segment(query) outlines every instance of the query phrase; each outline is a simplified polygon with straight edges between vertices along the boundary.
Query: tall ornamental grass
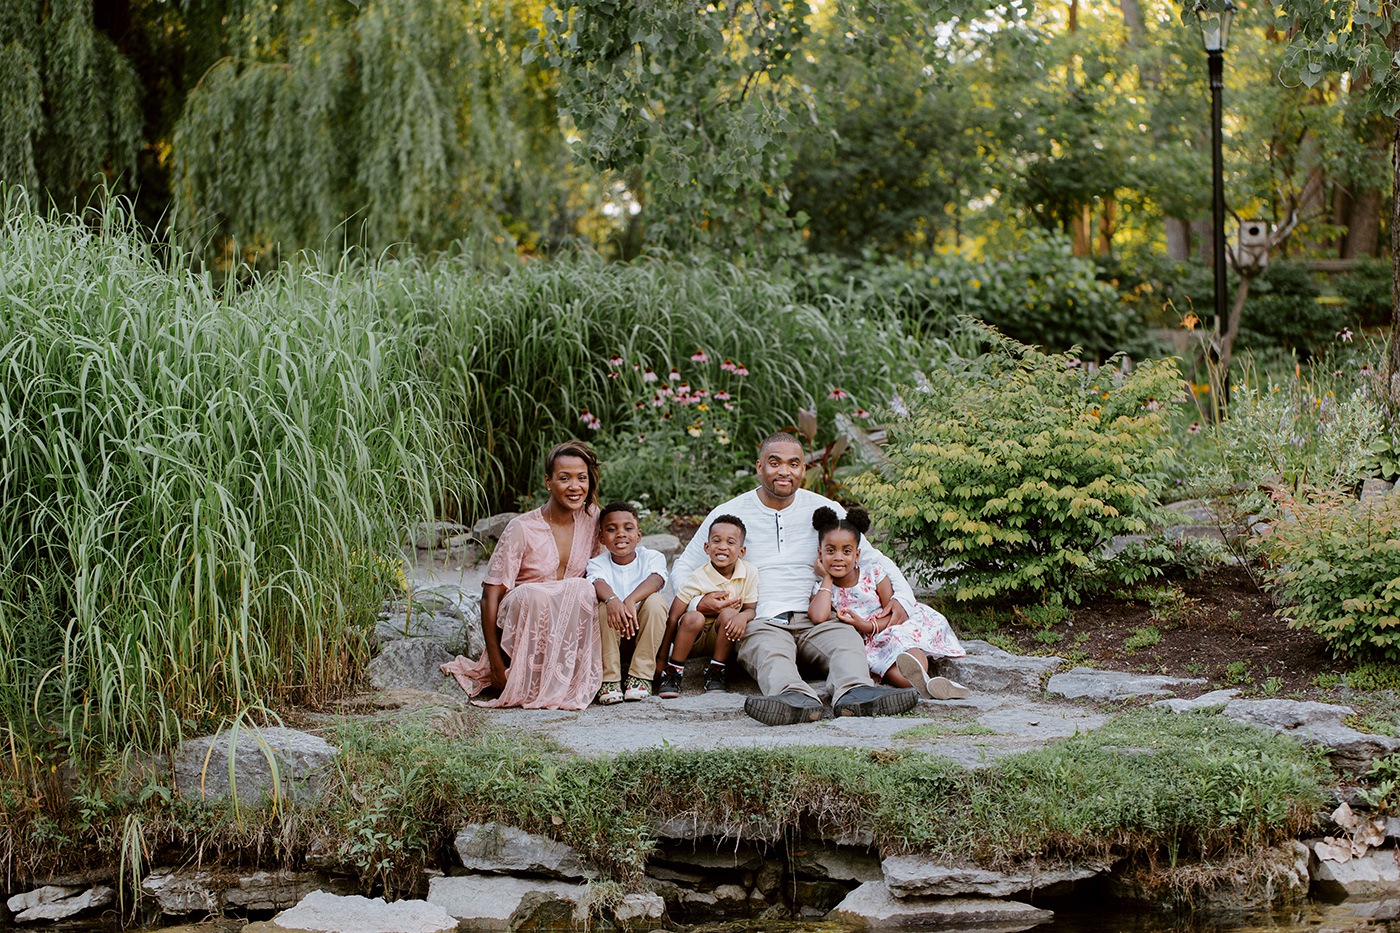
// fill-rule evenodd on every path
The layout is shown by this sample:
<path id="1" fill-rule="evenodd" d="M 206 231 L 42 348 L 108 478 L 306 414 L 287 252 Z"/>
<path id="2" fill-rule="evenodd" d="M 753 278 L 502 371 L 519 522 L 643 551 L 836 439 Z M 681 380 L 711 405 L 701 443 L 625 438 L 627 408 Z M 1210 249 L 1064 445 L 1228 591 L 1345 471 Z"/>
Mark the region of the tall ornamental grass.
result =
<path id="1" fill-rule="evenodd" d="M 11 195 L 0 226 L 0 699 L 8 741 L 59 746 L 78 754 L 98 746 L 166 746 L 189 730 L 283 697 L 315 702 L 352 684 L 367 657 L 372 620 L 397 568 L 395 548 L 405 526 L 432 513 L 446 472 L 437 459 L 443 418 L 437 398 L 415 378 L 415 357 L 400 336 L 379 325 L 372 281 L 291 271 L 237 295 L 177 269 L 180 258 L 159 259 L 115 207 L 93 223 L 36 217 Z"/>
<path id="2" fill-rule="evenodd" d="M 480 468 L 496 504 L 509 504 L 521 491 L 538 489 L 543 451 L 568 435 L 592 436 L 592 429 L 580 418 L 585 409 L 597 417 L 601 436 L 622 428 L 637 399 L 623 380 L 610 378 L 610 358 L 621 357 L 624 366 L 652 367 L 663 378 L 672 365 L 686 369 L 693 354 L 741 362 L 748 370 L 734 444 L 752 449 L 768 433 L 796 422 L 799 408 L 814 406 L 838 386 L 869 409 L 887 403 L 897 382 L 909 380 L 917 367 L 916 346 L 892 313 L 868 313 L 861 303 L 833 299 L 819 305 L 798 301 L 790 284 L 728 266 L 654 262 L 617 266 L 582 257 L 526 264 L 484 273 L 466 259 L 382 263 L 364 271 L 385 311 L 418 347 L 423 378 L 435 383 L 449 419 L 458 428 L 452 454 Z"/>

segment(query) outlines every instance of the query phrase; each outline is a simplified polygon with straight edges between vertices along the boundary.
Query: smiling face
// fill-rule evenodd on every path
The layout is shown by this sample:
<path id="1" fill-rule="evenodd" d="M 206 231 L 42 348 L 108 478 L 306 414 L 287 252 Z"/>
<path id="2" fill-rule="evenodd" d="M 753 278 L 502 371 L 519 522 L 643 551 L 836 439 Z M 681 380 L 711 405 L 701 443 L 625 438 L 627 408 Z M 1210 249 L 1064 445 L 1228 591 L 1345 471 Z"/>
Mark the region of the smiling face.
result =
<path id="1" fill-rule="evenodd" d="M 818 556 L 826 573 L 836 580 L 848 578 L 858 566 L 860 552 L 859 541 L 856 535 L 846 529 L 835 529 L 828 532 L 822 539 L 819 546 Z"/>
<path id="2" fill-rule="evenodd" d="M 588 466 L 582 458 L 568 455 L 556 457 L 552 469 L 546 476 L 546 486 L 551 499 L 556 508 L 563 509 L 573 512 L 586 506 L 589 500 L 590 482 Z"/>
<path id="3" fill-rule="evenodd" d="M 601 527 L 601 539 L 604 546 L 612 556 L 615 563 L 623 564 L 630 563 L 635 555 L 635 549 L 640 538 L 640 534 L 636 517 L 628 511 L 612 511 L 603 519 Z"/>
<path id="4" fill-rule="evenodd" d="M 713 522 L 703 549 L 715 568 L 727 574 L 746 551 L 744 544 L 744 534 L 740 528 L 726 522 Z"/>
<path id="5" fill-rule="evenodd" d="M 761 448 L 756 470 L 760 485 L 760 497 L 768 507 L 782 508 L 792 501 L 802 483 L 806 468 L 802 447 L 795 441 L 779 440 L 770 443 Z"/>

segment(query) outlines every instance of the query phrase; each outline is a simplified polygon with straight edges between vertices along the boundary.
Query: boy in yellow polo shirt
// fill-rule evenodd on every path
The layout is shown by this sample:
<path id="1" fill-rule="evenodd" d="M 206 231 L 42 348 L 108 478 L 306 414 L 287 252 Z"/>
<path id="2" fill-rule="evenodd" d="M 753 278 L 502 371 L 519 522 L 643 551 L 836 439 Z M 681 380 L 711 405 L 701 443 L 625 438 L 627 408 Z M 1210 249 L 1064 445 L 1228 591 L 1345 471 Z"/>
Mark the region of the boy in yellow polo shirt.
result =
<path id="1" fill-rule="evenodd" d="M 677 592 L 668 615 L 666 642 L 670 649 L 660 679 L 658 694 L 662 699 L 679 697 L 685 662 L 698 643 L 700 650 L 713 653 L 705 678 L 706 692 L 726 690 L 726 665 L 733 646 L 743 635 L 749 621 L 754 618 L 758 595 L 758 575 L 756 569 L 744 560 L 746 529 L 741 519 L 731 515 L 720 515 L 711 522 L 704 549 L 709 561 L 694 572 Z M 718 592 L 725 595 L 724 602 L 716 615 L 708 617 L 692 607 L 705 595 Z"/>

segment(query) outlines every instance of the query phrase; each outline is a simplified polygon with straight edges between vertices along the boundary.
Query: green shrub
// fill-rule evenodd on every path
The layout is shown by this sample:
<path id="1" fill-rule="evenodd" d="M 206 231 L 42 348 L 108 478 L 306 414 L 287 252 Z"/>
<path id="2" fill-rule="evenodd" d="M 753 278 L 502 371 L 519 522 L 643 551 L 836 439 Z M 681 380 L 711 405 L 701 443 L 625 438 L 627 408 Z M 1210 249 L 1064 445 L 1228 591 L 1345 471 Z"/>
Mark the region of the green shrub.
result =
<path id="1" fill-rule="evenodd" d="M 1389 496 L 1375 503 L 1360 504 L 1351 496 L 1334 491 L 1315 491 L 1301 499 L 1282 491 L 1276 494 L 1286 518 L 1273 523 L 1257 540 L 1266 556 L 1265 585 L 1284 602 L 1280 611 L 1293 627 L 1311 630 L 1323 637 L 1334 656 L 1363 660 L 1368 658 L 1400 661 L 1400 499 Z"/>
<path id="2" fill-rule="evenodd" d="M 1339 295 L 1346 300 L 1348 314 L 1364 326 L 1387 326 L 1391 323 L 1393 275 L 1392 266 L 1389 260 L 1373 259 L 1363 259 L 1356 262 L 1349 273 L 1336 277 L 1336 289 Z"/>
<path id="3" fill-rule="evenodd" d="M 1077 599 L 1101 549 L 1114 535 L 1146 531 L 1162 469 L 1172 455 L 1159 407 L 1180 391 L 1180 378 L 1173 361 L 1147 361 L 1126 378 L 1109 366 L 1090 373 L 1073 354 L 1048 355 L 984 328 L 994 348 L 973 370 L 934 372 L 927 386 L 904 394 L 909 414 L 889 423 L 888 467 L 853 480 L 852 488 L 872 508 L 877 526 L 908 545 L 905 554 L 922 573 L 956 580 L 958 601 L 1016 595 Z"/>
<path id="4" fill-rule="evenodd" d="M 1092 261 L 1073 256 L 1067 243 L 1060 240 L 1028 237 L 1024 249 L 1008 257 L 973 262 L 958 256 L 925 256 L 912 260 L 857 263 L 828 258 L 811 258 L 800 279 L 802 294 L 813 302 L 825 295 L 840 296 L 843 301 L 897 311 L 917 333 L 940 338 L 955 329 L 959 315 L 987 322 L 1015 339 L 1061 351 L 1076 345 L 1091 358 L 1104 357 L 1124 348 L 1130 331 L 1126 307 L 1113 286 L 1097 279 L 1098 270 Z"/>

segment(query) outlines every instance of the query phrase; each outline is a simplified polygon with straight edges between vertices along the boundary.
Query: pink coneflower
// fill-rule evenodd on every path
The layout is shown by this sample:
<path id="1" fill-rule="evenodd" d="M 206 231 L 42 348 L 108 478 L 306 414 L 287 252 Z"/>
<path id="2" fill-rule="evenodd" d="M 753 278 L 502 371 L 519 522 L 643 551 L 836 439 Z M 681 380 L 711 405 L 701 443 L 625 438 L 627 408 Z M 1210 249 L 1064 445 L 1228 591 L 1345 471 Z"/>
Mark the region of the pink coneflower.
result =
<path id="1" fill-rule="evenodd" d="M 857 418 L 868 419 L 873 416 L 870 412 L 858 407 L 854 413 Z"/>
<path id="2" fill-rule="evenodd" d="M 734 374 L 741 377 L 745 377 L 751 374 L 747 367 L 740 363 L 735 364 Z"/>
<path id="3" fill-rule="evenodd" d="M 652 398 L 651 405 L 654 407 L 663 407 L 666 402 L 665 397 L 658 393 Z"/>
<path id="4" fill-rule="evenodd" d="M 658 377 L 651 367 L 647 367 L 644 372 L 642 378 L 644 382 L 649 383 L 656 382 Z"/>
<path id="5" fill-rule="evenodd" d="M 724 402 L 724 408 L 729 411 L 733 411 L 735 406 L 729 402 Z"/>
<path id="6" fill-rule="evenodd" d="M 1198 422 L 1193 422 L 1187 429 L 1187 433 L 1194 435 L 1200 433 L 1201 427 Z"/>
<path id="7" fill-rule="evenodd" d="M 707 389 L 702 387 L 694 390 L 693 394 L 698 398 L 702 399 L 708 397 L 709 393 Z"/>
<path id="8" fill-rule="evenodd" d="M 678 370 L 673 367 L 670 371 L 668 377 L 669 381 L 675 382 L 680 380 L 680 374 Z"/>
<path id="9" fill-rule="evenodd" d="M 736 364 L 730 359 L 726 358 L 721 364 L 720 369 L 723 371 L 732 373 L 736 371 Z"/>
<path id="10" fill-rule="evenodd" d="M 1159 404 L 1155 398 L 1149 398 L 1149 400 L 1145 403 L 1144 408 L 1149 411 L 1157 411 L 1159 408 Z"/>
<path id="11" fill-rule="evenodd" d="M 1369 363 L 1363 363 L 1360 369 L 1361 374 L 1366 375 L 1370 375 L 1373 370 Z"/>
<path id="12" fill-rule="evenodd" d="M 1066 368 L 1078 368 L 1081 364 L 1081 360 L 1073 358 L 1065 361 Z"/>
<path id="13" fill-rule="evenodd" d="M 616 371 L 611 371 L 607 374 L 610 379 L 615 379 L 619 378 L 619 373 Z"/>
<path id="14" fill-rule="evenodd" d="M 1349 343 L 1353 342 L 1354 336 L 1352 332 L 1349 328 L 1345 328 L 1338 332 L 1337 336 L 1342 343 Z"/>
<path id="15" fill-rule="evenodd" d="M 610 356 L 608 363 L 609 362 L 610 367 L 620 367 L 624 362 L 623 358 L 615 353 Z"/>
<path id="16" fill-rule="evenodd" d="M 585 408 L 580 412 L 580 421 L 588 428 L 595 431 L 599 429 L 601 425 L 600 419 Z"/>
<path id="17" fill-rule="evenodd" d="M 828 396 L 828 400 L 843 400 L 849 398 L 849 394 L 843 389 L 838 387 L 832 389 Z"/>
<path id="18" fill-rule="evenodd" d="M 727 401 L 732 397 L 727 391 L 719 391 L 713 394 L 716 401 Z"/>
<path id="19" fill-rule="evenodd" d="M 701 350 L 697 350 L 690 358 L 691 361 L 696 363 L 703 364 L 708 363 L 709 357 Z"/>

